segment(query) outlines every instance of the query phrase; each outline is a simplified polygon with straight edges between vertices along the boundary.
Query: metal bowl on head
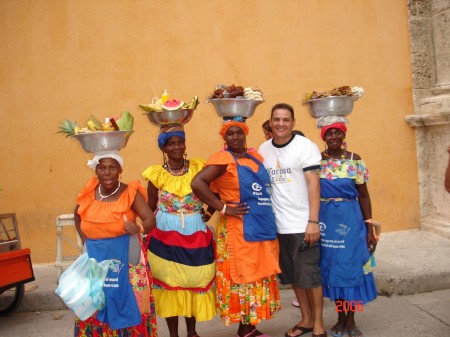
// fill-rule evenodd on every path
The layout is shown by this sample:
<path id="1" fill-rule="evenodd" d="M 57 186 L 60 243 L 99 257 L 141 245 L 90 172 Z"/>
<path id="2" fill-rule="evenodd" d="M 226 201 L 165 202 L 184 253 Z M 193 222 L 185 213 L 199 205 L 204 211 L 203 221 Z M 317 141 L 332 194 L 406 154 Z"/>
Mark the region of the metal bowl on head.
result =
<path id="1" fill-rule="evenodd" d="M 97 131 L 99 132 L 84 133 L 80 133 L 72 137 L 77 139 L 80 143 L 84 151 L 93 153 L 102 151 L 106 151 L 119 150 L 125 147 L 130 137 L 134 131 Z"/>
<path id="2" fill-rule="evenodd" d="M 222 99 L 208 99 L 207 103 L 211 103 L 214 107 L 217 114 L 221 117 L 234 117 L 239 116 L 247 118 L 252 117 L 258 105 L 264 102 L 263 100 L 251 100 L 243 98 L 226 98 Z"/>
<path id="3" fill-rule="evenodd" d="M 310 100 L 305 103 L 308 107 L 310 113 L 312 117 L 317 118 L 331 116 L 347 116 L 352 112 L 355 99 L 355 96 L 329 96 L 331 97 L 326 97 L 314 99 Z"/>
<path id="4" fill-rule="evenodd" d="M 156 126 L 179 125 L 183 125 L 189 122 L 193 115 L 194 109 L 181 109 L 177 110 L 165 110 L 158 112 L 146 112 L 145 114 L 151 123 Z"/>

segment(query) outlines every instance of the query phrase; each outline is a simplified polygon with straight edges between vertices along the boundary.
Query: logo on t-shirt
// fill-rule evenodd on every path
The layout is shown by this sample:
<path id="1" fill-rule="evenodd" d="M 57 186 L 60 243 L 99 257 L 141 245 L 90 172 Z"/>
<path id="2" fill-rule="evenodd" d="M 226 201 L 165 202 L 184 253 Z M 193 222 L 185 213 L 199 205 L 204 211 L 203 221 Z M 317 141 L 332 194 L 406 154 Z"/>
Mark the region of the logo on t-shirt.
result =
<path id="1" fill-rule="evenodd" d="M 291 174 L 291 169 L 289 168 L 282 168 L 281 169 L 280 164 L 278 160 L 277 163 L 276 168 L 267 168 L 267 171 L 270 177 L 273 184 L 281 184 L 290 182 L 293 180 L 287 175 Z"/>

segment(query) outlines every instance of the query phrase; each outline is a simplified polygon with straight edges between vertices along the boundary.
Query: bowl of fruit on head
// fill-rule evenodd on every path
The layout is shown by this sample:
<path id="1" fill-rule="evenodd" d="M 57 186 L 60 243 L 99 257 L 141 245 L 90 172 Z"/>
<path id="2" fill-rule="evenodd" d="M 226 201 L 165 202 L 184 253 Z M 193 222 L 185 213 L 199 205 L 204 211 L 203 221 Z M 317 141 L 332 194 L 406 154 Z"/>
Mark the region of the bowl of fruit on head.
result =
<path id="1" fill-rule="evenodd" d="M 152 102 L 148 104 L 142 104 L 138 106 L 145 111 L 145 114 L 151 124 L 161 127 L 171 125 L 183 125 L 187 123 L 191 120 L 194 111 L 199 103 L 197 95 L 188 101 L 184 101 L 175 99 L 171 99 L 166 96 L 164 99 L 163 95 L 161 98 L 156 97 L 152 99 Z"/>
<path id="2" fill-rule="evenodd" d="M 131 135 L 133 134 L 134 118 L 128 111 L 124 111 L 120 118 L 106 118 L 104 123 L 101 122 L 91 114 L 86 122 L 86 126 L 82 127 L 76 121 L 65 119 L 60 123 L 58 132 L 72 138 L 77 139 L 85 152 L 94 153 L 102 151 L 106 151 L 119 150 L 125 148 Z"/>
<path id="3" fill-rule="evenodd" d="M 314 91 L 306 94 L 303 100 L 303 105 L 307 105 L 310 115 L 315 118 L 334 116 L 346 116 L 352 113 L 354 102 L 359 98 L 364 97 L 364 89 L 360 87 L 340 86 L 327 91 L 319 92 Z"/>
<path id="4" fill-rule="evenodd" d="M 258 105 L 264 102 L 262 91 L 259 88 L 236 86 L 233 84 L 229 86 L 218 85 L 214 91 L 209 97 L 207 101 L 208 103 L 212 104 L 218 116 L 223 118 L 240 116 L 241 117 L 248 118 L 253 116 Z"/>

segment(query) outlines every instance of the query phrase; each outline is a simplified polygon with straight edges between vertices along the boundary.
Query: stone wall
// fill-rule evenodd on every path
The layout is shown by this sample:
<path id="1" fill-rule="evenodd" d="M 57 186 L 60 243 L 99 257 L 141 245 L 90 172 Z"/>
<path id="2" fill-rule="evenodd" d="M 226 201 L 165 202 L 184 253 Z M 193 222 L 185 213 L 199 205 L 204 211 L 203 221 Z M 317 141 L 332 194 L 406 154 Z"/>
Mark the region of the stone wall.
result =
<path id="1" fill-rule="evenodd" d="M 450 197 L 444 187 L 444 177 L 446 166 L 448 162 L 447 148 L 450 143 L 450 0 L 408 0 L 410 33 L 414 106 L 414 114 L 406 117 L 408 124 L 416 129 L 416 135 L 421 206 L 421 228 L 432 230 L 450 237 L 450 212 L 449 205 Z"/>

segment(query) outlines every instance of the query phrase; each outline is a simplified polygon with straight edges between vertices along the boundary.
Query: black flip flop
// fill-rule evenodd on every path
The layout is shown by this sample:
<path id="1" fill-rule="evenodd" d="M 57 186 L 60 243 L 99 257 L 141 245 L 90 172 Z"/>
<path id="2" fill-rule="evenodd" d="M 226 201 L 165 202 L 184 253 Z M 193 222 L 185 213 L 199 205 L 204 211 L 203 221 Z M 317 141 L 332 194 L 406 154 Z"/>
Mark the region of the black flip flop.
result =
<path id="1" fill-rule="evenodd" d="M 302 327 L 295 325 L 291 330 L 292 333 L 295 333 L 295 331 L 301 331 L 301 333 L 299 334 L 293 335 L 289 335 L 289 333 L 287 332 L 285 333 L 285 337 L 298 337 L 311 332 L 313 331 L 313 328 L 310 328 Z"/>

